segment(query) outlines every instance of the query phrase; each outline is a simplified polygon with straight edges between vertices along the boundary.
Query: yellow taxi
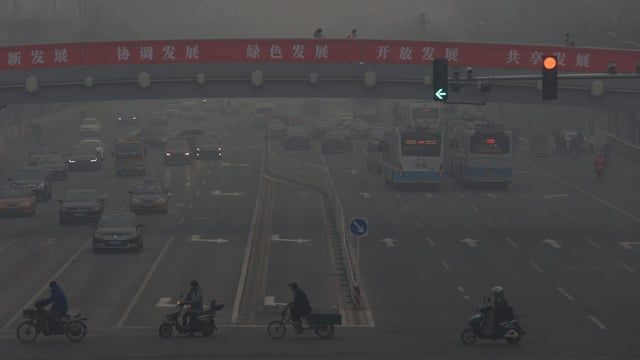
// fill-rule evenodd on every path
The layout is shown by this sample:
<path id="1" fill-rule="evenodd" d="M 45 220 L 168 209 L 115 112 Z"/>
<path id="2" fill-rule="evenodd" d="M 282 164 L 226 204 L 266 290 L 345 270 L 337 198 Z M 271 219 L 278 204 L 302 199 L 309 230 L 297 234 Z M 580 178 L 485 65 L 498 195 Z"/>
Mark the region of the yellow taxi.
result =
<path id="1" fill-rule="evenodd" d="M 18 185 L 11 185 L 0 187 L 0 216 L 17 216 L 22 215 L 31 216 L 35 216 L 36 212 L 36 197 L 33 191 L 26 186 Z"/>
<path id="2" fill-rule="evenodd" d="M 130 196 L 130 210 L 136 213 L 147 212 L 154 212 L 167 213 L 169 208 L 169 193 L 157 179 L 147 179 L 141 184 L 137 185 L 129 192 Z"/>

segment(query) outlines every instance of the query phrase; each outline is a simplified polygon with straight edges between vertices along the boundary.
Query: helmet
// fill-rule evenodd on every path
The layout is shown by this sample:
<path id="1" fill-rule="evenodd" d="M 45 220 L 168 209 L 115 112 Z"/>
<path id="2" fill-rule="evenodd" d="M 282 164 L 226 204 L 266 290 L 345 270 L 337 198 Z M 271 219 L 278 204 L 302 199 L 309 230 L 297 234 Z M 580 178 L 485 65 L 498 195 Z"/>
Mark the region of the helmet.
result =
<path id="1" fill-rule="evenodd" d="M 199 283 L 195 280 L 193 280 L 190 282 L 190 286 L 193 287 L 199 287 Z"/>
<path id="2" fill-rule="evenodd" d="M 504 298 L 504 291 L 502 286 L 494 286 L 491 290 L 492 295 L 496 298 Z"/>
<path id="3" fill-rule="evenodd" d="M 57 286 L 57 282 L 56 281 L 52 281 L 49 283 L 49 287 L 52 288 Z"/>

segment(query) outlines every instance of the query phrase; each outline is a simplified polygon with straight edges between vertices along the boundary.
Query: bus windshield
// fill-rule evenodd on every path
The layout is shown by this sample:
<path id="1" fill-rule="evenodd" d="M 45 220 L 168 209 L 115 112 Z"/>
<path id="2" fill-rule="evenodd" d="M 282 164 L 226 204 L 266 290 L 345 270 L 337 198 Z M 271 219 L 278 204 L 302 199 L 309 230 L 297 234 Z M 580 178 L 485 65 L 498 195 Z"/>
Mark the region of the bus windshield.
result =
<path id="1" fill-rule="evenodd" d="M 423 107 L 412 107 L 411 112 L 411 116 L 413 120 L 427 120 L 438 119 L 440 118 L 439 109 L 425 106 Z"/>
<path id="2" fill-rule="evenodd" d="M 478 132 L 470 138 L 470 152 L 480 154 L 504 154 L 509 153 L 510 149 L 509 137 L 503 132 Z"/>
<path id="3" fill-rule="evenodd" d="M 410 133 L 401 133 L 401 152 L 402 156 L 440 156 L 441 150 L 441 143 L 440 134 Z"/>

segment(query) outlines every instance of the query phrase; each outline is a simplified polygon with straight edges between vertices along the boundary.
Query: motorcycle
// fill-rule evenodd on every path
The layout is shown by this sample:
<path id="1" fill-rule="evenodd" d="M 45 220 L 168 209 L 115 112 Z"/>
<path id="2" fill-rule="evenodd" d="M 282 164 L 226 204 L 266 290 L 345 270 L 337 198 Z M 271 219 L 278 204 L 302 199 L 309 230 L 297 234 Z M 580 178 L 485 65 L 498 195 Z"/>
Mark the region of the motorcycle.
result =
<path id="1" fill-rule="evenodd" d="M 510 344 L 517 344 L 525 334 L 524 329 L 520 326 L 517 315 L 511 320 L 500 323 L 497 329 L 494 329 L 493 324 L 486 323 L 489 313 L 491 313 L 493 308 L 490 304 L 490 299 L 485 299 L 484 304 L 480 306 L 476 309 L 477 313 L 469 318 L 467 323 L 470 326 L 461 331 L 460 338 L 464 345 L 471 345 L 475 343 L 477 339 L 482 339 L 499 340 L 503 339 Z M 487 325 L 491 328 L 487 333 L 486 329 Z"/>
<path id="2" fill-rule="evenodd" d="M 65 335 L 71 342 L 79 342 L 87 335 L 87 327 L 86 322 L 88 319 L 79 314 L 71 316 L 66 315 L 62 316 L 58 322 L 54 323 L 50 318 L 46 310 L 41 306 L 36 305 L 35 308 L 23 310 L 23 316 L 26 320 L 18 326 L 16 333 L 18 340 L 23 343 L 31 343 L 35 341 L 39 335 L 47 336 L 58 335 Z"/>
<path id="3" fill-rule="evenodd" d="M 211 336 L 217 329 L 215 322 L 215 318 L 216 312 L 222 310 L 225 304 L 217 304 L 215 300 L 212 301 L 209 307 L 198 313 L 189 320 L 187 326 L 183 327 L 180 320 L 183 314 L 192 307 L 189 305 L 185 304 L 183 300 L 179 300 L 176 305 L 175 309 L 170 313 L 166 315 L 166 318 L 160 326 L 158 331 L 160 336 L 164 338 L 168 338 L 172 336 L 174 329 L 179 334 L 187 334 L 190 336 L 198 332 L 205 336 Z"/>

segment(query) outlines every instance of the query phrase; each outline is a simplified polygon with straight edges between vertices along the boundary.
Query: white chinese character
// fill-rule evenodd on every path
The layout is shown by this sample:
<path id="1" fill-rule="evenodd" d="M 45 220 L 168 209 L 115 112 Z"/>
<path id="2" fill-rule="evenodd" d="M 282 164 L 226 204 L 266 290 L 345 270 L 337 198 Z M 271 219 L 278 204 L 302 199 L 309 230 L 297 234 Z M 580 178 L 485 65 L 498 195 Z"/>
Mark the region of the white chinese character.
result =
<path id="1" fill-rule="evenodd" d="M 31 53 L 32 60 L 32 64 L 44 64 L 44 52 L 41 50 L 32 50 Z"/>
<path id="2" fill-rule="evenodd" d="M 305 54 L 304 53 L 305 49 L 303 45 L 298 44 L 294 44 L 296 45 L 293 45 L 292 50 L 293 50 L 292 59 L 303 59 L 305 58 Z"/>
<path id="3" fill-rule="evenodd" d="M 123 46 L 119 46 L 117 49 L 117 60 L 120 61 L 128 61 L 131 55 L 131 54 L 128 48 Z"/>
<path id="4" fill-rule="evenodd" d="M 538 51 L 533 51 L 535 52 L 531 52 L 530 55 L 529 62 L 533 65 L 537 65 L 543 62 L 543 53 Z"/>
<path id="5" fill-rule="evenodd" d="M 22 53 L 20 52 L 11 52 L 11 50 L 8 54 L 8 60 L 7 62 L 9 66 L 21 65 Z"/>
<path id="6" fill-rule="evenodd" d="M 176 55 L 175 54 L 176 48 L 173 46 L 169 45 L 165 45 L 163 48 L 163 54 L 162 59 L 165 60 L 174 60 L 176 59 Z"/>
<path id="7" fill-rule="evenodd" d="M 422 60 L 427 61 L 432 61 L 434 60 L 435 50 L 434 48 L 430 47 L 424 47 L 422 50 Z"/>
<path id="8" fill-rule="evenodd" d="M 514 63 L 516 64 L 520 64 L 520 53 L 516 50 L 509 50 L 507 54 L 507 58 L 505 64 L 510 64 Z"/>
<path id="9" fill-rule="evenodd" d="M 188 59 L 199 59 L 199 46 L 197 45 L 187 45 L 186 48 L 185 58 Z"/>
<path id="10" fill-rule="evenodd" d="M 315 58 L 320 59 L 320 58 L 324 59 L 328 59 L 329 51 L 328 45 L 316 45 L 315 50 Z"/>
<path id="11" fill-rule="evenodd" d="M 153 60 L 153 48 L 150 46 L 141 46 L 140 49 L 140 59 L 143 60 Z"/>
<path id="12" fill-rule="evenodd" d="M 446 48 L 445 51 L 445 57 L 448 61 L 457 62 L 459 57 L 459 52 L 458 48 Z"/>
<path id="13" fill-rule="evenodd" d="M 259 59 L 261 55 L 260 53 L 260 49 L 259 45 L 248 45 L 246 49 L 246 58 L 251 59 Z"/>
<path id="14" fill-rule="evenodd" d="M 555 57 L 556 55 L 558 66 L 566 66 L 565 60 L 566 58 L 566 53 L 562 52 L 558 52 L 554 53 L 554 55 Z"/>
<path id="15" fill-rule="evenodd" d="M 378 46 L 376 59 L 379 59 L 386 60 L 390 51 L 390 46 L 386 45 L 384 46 Z"/>
<path id="16" fill-rule="evenodd" d="M 281 47 L 277 45 L 272 45 L 270 49 L 270 58 L 275 59 L 282 59 L 283 57 L 283 53 Z"/>
<path id="17" fill-rule="evenodd" d="M 412 53 L 413 49 L 411 47 L 407 46 L 401 46 L 400 50 L 399 59 L 402 60 L 413 60 Z"/>
<path id="18" fill-rule="evenodd" d="M 578 53 L 577 56 L 576 63 L 576 67 L 582 67 L 589 68 L 590 66 L 590 54 L 586 54 Z"/>
<path id="19" fill-rule="evenodd" d="M 54 63 L 66 63 L 69 61 L 68 58 L 68 52 L 66 48 L 62 49 L 54 49 Z"/>

